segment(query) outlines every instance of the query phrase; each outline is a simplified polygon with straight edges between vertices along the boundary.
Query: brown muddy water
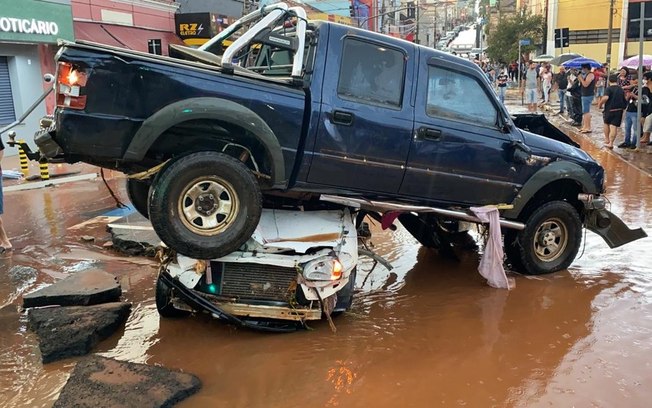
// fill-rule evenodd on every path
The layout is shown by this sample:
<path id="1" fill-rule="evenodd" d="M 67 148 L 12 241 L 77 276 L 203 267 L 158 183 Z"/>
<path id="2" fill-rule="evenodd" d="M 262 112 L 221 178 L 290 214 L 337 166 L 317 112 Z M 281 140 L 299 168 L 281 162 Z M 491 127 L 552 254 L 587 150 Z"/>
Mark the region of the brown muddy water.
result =
<path id="1" fill-rule="evenodd" d="M 26 329 L 26 314 L 20 310 L 21 295 L 85 268 L 102 268 L 120 277 L 126 299 L 135 305 L 125 329 L 102 343 L 98 351 L 104 356 L 179 369 L 196 374 L 205 384 L 199 393 L 178 405 L 182 407 L 281 407 L 296 406 L 350 407 L 511 406 L 648 407 L 652 398 L 652 255 L 650 237 L 611 251 L 596 234 L 587 233 L 582 256 L 566 271 L 535 278 L 516 276 L 516 288 L 509 292 L 488 287 L 477 273 L 478 253 L 465 253 L 459 263 L 440 258 L 437 254 L 421 247 L 402 229 L 395 233 L 375 231 L 375 249 L 396 266 L 391 272 L 379 267 L 370 274 L 358 273 L 358 294 L 352 312 L 335 319 L 338 332 L 333 334 L 326 323 L 312 323 L 313 330 L 284 335 L 272 335 L 236 329 L 203 315 L 177 320 L 159 318 L 154 303 L 155 266 L 140 258 L 120 258 L 99 247 L 108 237 L 101 224 L 74 230 L 67 229 L 111 209 L 113 201 L 100 182 L 81 182 L 51 189 L 6 194 L 4 219 L 18 251 L 0 260 L 0 407 L 51 407 L 77 359 L 42 366 L 35 336 Z M 632 226 L 643 226 L 652 233 L 652 178 L 605 152 L 589 146 L 583 146 L 606 167 L 612 210 Z M 39 273 L 7 274 L 12 265 L 33 266 Z M 95 244 L 80 243 L 79 235 L 97 236 Z M 112 180 L 115 187 L 123 181 Z"/>

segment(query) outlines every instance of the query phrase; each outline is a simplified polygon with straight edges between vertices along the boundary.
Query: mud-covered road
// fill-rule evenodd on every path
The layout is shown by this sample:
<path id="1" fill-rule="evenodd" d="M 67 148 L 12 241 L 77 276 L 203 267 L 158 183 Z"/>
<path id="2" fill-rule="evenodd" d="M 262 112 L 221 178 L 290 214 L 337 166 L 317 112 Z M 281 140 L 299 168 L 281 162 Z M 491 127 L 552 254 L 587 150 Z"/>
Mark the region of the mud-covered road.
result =
<path id="1" fill-rule="evenodd" d="M 478 253 L 464 253 L 461 263 L 445 260 L 418 245 L 406 232 L 376 232 L 373 240 L 377 250 L 396 266 L 392 272 L 378 267 L 371 275 L 357 273 L 359 293 L 352 312 L 336 319 L 337 334 L 331 333 L 327 323 L 312 324 L 314 330 L 285 335 L 272 335 L 234 329 L 204 315 L 180 320 L 159 319 L 154 303 L 155 268 L 152 262 L 138 258 L 121 258 L 100 247 L 109 237 L 100 223 L 73 229 L 69 228 L 112 209 L 114 202 L 100 182 L 81 182 L 50 189 L 6 194 L 4 219 L 17 250 L 13 255 L 0 259 L 0 407 L 51 407 L 76 360 L 41 365 L 35 336 L 26 329 L 26 315 L 20 312 L 21 294 L 87 268 L 102 268 L 120 277 L 126 300 L 135 304 L 125 329 L 100 345 L 101 355 L 181 369 L 196 374 L 205 385 L 198 394 L 181 403 L 181 407 L 237 407 L 338 406 L 342 407 L 511 406 L 630 406 L 648 406 L 652 396 L 652 256 L 650 237 L 612 251 L 598 236 L 588 232 L 582 255 L 569 270 L 538 278 L 516 277 L 516 288 L 511 292 L 489 288 L 477 273 Z M 586 149 L 606 167 L 612 210 L 632 226 L 642 226 L 652 232 L 652 178 L 614 156 L 587 145 Z M 39 272 L 20 271 L 8 272 L 13 265 L 32 266 Z M 81 234 L 98 237 L 94 244 L 79 242 Z M 119 190 L 122 180 L 111 180 Z"/>

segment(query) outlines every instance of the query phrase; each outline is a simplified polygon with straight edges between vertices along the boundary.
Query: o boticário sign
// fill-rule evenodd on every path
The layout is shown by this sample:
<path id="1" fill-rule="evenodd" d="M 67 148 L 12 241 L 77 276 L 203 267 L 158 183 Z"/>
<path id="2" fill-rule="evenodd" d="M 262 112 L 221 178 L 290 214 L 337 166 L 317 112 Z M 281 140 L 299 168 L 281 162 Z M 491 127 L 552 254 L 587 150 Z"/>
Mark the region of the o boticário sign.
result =
<path id="1" fill-rule="evenodd" d="M 3 5 L 0 9 L 0 41 L 39 43 L 56 43 L 57 39 L 74 40 L 72 13 L 70 3 L 60 0 L 14 0 L 10 1 L 3 1 Z"/>

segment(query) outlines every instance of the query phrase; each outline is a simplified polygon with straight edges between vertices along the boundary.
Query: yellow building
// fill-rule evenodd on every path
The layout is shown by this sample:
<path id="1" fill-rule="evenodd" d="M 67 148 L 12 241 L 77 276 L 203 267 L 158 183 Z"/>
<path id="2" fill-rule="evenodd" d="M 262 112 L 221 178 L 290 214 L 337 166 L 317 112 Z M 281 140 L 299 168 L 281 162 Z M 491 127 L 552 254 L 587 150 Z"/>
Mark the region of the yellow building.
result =
<path id="1" fill-rule="evenodd" d="M 554 37 L 554 29 L 559 28 L 570 28 L 570 45 L 563 52 L 575 52 L 603 63 L 607 61 L 607 44 L 610 6 L 613 1 L 613 18 L 611 60 L 611 68 L 616 69 L 619 62 L 633 55 L 637 55 L 639 50 L 638 31 L 638 23 L 631 23 L 631 18 L 638 18 L 640 1 L 636 0 L 517 0 L 517 8 L 532 14 L 541 14 L 547 17 L 548 27 L 546 49 L 548 54 L 558 55 L 562 52 L 560 48 L 555 48 Z M 644 53 L 652 55 L 652 30 L 644 44 Z M 652 22 L 647 23 L 645 27 L 652 29 Z M 646 7 L 652 9 L 652 3 L 646 3 Z M 645 15 L 651 15 L 652 10 L 648 10 Z"/>

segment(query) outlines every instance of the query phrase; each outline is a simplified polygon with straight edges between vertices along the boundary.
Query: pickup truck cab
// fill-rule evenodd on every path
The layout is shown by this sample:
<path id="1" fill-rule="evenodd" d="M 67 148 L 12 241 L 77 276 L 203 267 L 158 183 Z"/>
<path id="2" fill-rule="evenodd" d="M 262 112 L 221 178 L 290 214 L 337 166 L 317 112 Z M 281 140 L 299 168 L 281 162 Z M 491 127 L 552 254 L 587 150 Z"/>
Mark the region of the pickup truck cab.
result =
<path id="1" fill-rule="evenodd" d="M 192 258 L 213 259 L 232 253 L 253 235 L 265 200 L 315 201 L 322 193 L 453 210 L 443 214 L 406 215 L 401 221 L 423 245 L 436 246 L 443 241 L 442 222 L 466 213 L 471 206 L 502 204 L 507 258 L 513 267 L 534 275 L 566 268 L 579 252 L 583 225 L 604 237 L 612 248 L 646 235 L 642 230 L 631 230 L 605 208 L 603 167 L 560 132 L 532 117 L 521 117 L 516 123 L 498 100 L 481 69 L 467 60 L 384 35 L 328 22 L 306 22 L 304 10 L 279 3 L 244 17 L 200 49 L 171 46 L 171 58 L 83 42 L 65 42 L 57 56 L 56 112 L 52 126 L 39 132 L 34 139 L 45 156 L 70 162 L 83 161 L 141 177 L 156 174 L 144 180 L 129 179 L 129 196 L 142 214 L 149 217 L 157 234 L 169 247 Z M 209 51 L 240 30 L 241 34 L 219 57 Z"/>

